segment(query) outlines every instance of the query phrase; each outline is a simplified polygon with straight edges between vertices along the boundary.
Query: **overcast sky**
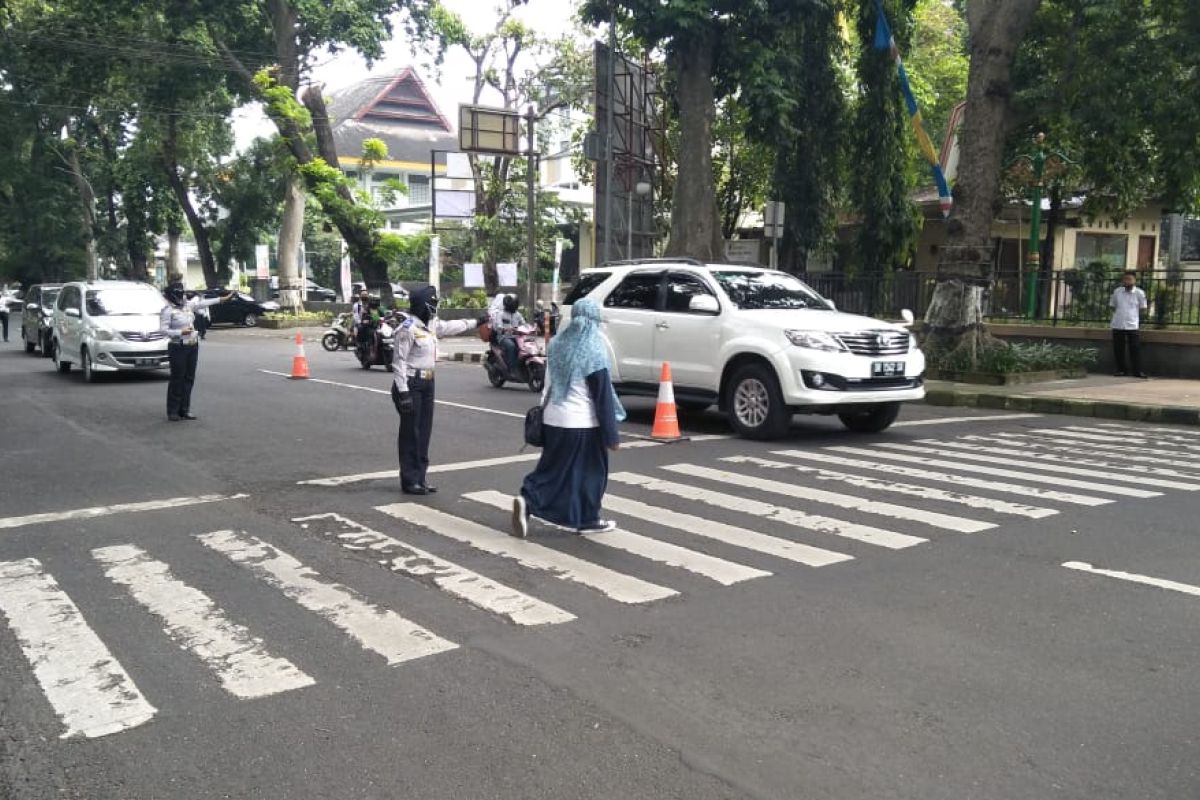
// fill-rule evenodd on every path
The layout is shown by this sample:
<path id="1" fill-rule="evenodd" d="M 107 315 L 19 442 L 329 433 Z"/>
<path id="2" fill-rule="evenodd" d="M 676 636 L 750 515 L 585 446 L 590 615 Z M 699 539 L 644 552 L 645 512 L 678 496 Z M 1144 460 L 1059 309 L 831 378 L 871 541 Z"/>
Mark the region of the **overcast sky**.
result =
<path id="1" fill-rule="evenodd" d="M 402 37 L 387 45 L 384 57 L 369 70 L 361 58 L 356 53 L 343 53 L 333 58 L 318 59 L 319 66 L 313 71 L 316 81 L 324 83 L 327 94 L 371 76 L 392 74 L 407 66 L 416 66 L 444 115 L 454 124 L 457 118 L 457 105 L 471 102 L 472 89 L 470 80 L 474 73 L 473 64 L 459 48 L 448 52 L 441 68 L 441 78 L 420 64 L 433 60 L 427 57 L 414 57 Z M 530 0 L 515 13 L 532 27 L 547 36 L 559 36 L 573 29 L 574 0 Z M 498 15 L 494 0 L 442 0 L 444 5 L 460 15 L 473 30 L 481 33 L 494 28 Z M 257 136 L 268 136 L 274 133 L 274 126 L 265 118 L 258 105 L 241 108 L 234 115 L 234 127 L 239 151 Z"/>

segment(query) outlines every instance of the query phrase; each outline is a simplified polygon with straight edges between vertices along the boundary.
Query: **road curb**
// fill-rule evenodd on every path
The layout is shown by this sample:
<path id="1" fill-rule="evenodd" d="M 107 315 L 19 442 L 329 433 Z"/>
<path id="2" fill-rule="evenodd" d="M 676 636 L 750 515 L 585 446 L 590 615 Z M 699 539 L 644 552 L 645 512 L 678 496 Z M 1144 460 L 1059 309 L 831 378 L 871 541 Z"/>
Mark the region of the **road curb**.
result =
<path id="1" fill-rule="evenodd" d="M 446 356 L 445 360 L 475 364 L 482 363 L 484 357 L 484 353 L 474 352 L 456 352 Z"/>
<path id="2" fill-rule="evenodd" d="M 1012 394 L 964 389 L 931 388 L 926 391 L 925 401 L 927 405 L 969 407 L 1099 418 L 1200 426 L 1200 408 L 1090 400 L 1026 394 Z"/>

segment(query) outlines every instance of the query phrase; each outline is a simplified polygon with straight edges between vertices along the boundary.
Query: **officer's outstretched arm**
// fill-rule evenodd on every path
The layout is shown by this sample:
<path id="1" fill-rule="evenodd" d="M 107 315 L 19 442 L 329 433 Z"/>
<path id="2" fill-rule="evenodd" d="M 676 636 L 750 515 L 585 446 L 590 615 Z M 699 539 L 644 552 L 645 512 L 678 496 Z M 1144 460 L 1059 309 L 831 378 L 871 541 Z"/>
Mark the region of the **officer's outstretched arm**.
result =
<path id="1" fill-rule="evenodd" d="M 468 332 L 475 329 L 479 326 L 479 320 L 453 320 L 445 321 L 435 318 L 434 323 L 435 334 L 439 338 L 458 335 Z"/>

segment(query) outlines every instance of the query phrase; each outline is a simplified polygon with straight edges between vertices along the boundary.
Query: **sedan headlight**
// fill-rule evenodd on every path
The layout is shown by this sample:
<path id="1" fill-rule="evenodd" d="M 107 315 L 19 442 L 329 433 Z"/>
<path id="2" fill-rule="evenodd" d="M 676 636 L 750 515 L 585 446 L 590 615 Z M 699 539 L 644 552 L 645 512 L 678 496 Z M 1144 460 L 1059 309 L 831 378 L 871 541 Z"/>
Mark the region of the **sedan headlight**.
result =
<path id="1" fill-rule="evenodd" d="M 784 334 L 793 345 L 806 348 L 830 352 L 840 352 L 845 350 L 844 346 L 831 334 L 819 331 L 785 330 Z"/>

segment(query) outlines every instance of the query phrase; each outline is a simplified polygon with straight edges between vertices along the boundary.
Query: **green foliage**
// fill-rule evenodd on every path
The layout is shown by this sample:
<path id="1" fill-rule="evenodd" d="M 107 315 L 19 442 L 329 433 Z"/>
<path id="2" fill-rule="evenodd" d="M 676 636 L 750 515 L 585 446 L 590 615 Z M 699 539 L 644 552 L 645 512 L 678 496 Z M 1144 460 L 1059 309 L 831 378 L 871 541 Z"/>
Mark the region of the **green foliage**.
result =
<path id="1" fill-rule="evenodd" d="M 443 300 L 441 305 L 448 309 L 486 309 L 491 301 L 484 289 L 475 289 L 473 290 L 456 290 Z"/>
<path id="2" fill-rule="evenodd" d="M 1045 341 L 1033 343 L 1003 342 L 996 340 L 993 346 L 981 349 L 974 364 L 971 363 L 970 354 L 964 349 L 956 350 L 944 356 L 934 367 L 942 372 L 978 372 L 994 374 L 1007 374 L 1027 372 L 1079 370 L 1094 365 L 1098 360 L 1098 351 L 1094 348 L 1076 348 Z"/>
<path id="3" fill-rule="evenodd" d="M 298 312 L 268 312 L 263 315 L 263 319 L 318 325 L 328 325 L 332 323 L 334 315 L 330 312 L 296 311 Z"/>
<path id="4" fill-rule="evenodd" d="M 1062 274 L 1062 278 L 1070 293 L 1068 302 L 1062 308 L 1061 315 L 1065 320 L 1093 321 L 1106 319 L 1111 314 L 1109 303 L 1122 271 L 1103 261 L 1093 261 L 1082 269 L 1065 270 Z"/>
<path id="5" fill-rule="evenodd" d="M 856 243 L 857 269 L 867 275 L 884 274 L 907 265 L 915 250 L 918 231 L 916 210 L 911 200 L 910 165 L 914 148 L 912 127 L 905 107 L 895 64 L 888 52 L 873 47 L 878 12 L 874 3 L 860 3 L 857 19 L 858 45 L 857 70 L 861 90 L 854 118 L 852 145 L 851 195 L 861 220 Z M 908 51 L 913 29 L 911 14 L 917 0 L 886 0 L 883 4 L 896 42 L 902 53 Z"/>

